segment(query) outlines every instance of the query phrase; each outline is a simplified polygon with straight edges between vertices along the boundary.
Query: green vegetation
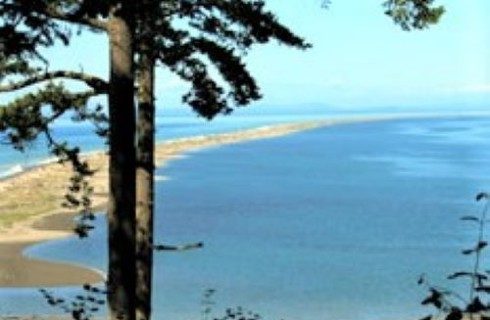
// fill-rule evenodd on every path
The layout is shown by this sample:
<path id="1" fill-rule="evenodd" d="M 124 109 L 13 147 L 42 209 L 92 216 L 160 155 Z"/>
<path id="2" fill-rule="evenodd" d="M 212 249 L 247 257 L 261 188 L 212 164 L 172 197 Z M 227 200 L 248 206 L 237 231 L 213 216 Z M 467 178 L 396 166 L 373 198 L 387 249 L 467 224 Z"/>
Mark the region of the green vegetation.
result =
<path id="1" fill-rule="evenodd" d="M 84 236 L 91 227 L 93 188 L 87 183 L 95 173 L 84 160 L 79 158 L 80 149 L 69 145 L 66 141 L 57 141 L 52 134 L 52 125 L 67 112 L 74 112 L 74 121 L 91 121 L 99 135 L 107 139 L 109 146 L 108 230 L 109 236 L 108 296 L 110 319 L 150 320 L 151 310 L 151 269 L 154 246 L 152 221 L 153 209 L 154 98 L 153 90 L 154 67 L 160 64 L 190 84 L 191 89 L 182 97 L 184 102 L 203 118 L 210 119 L 220 114 L 229 114 L 235 107 L 244 106 L 261 98 L 260 89 L 247 69 L 243 58 L 254 46 L 274 40 L 290 47 L 306 50 L 310 45 L 278 21 L 274 14 L 265 9 L 265 1 L 239 0 L 132 1 L 128 0 L 99 1 L 49 0 L 7 0 L 0 3 L 0 13 L 3 23 L 0 27 L 0 79 L 9 83 L 0 87 L 0 92 L 19 93 L 19 97 L 0 107 L 0 132 L 4 133 L 15 148 L 22 150 L 40 136 L 46 137 L 48 150 L 62 162 L 70 164 L 74 172 L 64 198 L 65 206 L 82 214 L 79 236 Z M 70 46 L 71 36 L 82 32 L 106 33 L 110 49 L 110 79 L 71 70 L 49 70 L 48 59 L 42 53 L 44 49 L 59 43 Z M 402 1 L 386 1 L 387 13 L 406 30 L 413 28 L 422 29 L 437 21 L 444 11 L 440 8 L 431 8 L 432 0 Z M 24 204 L 15 206 L 10 198 L 0 207 L 11 210 L 4 218 L 6 226 L 25 217 L 57 208 L 53 204 L 60 189 L 49 178 L 46 185 L 34 195 L 29 193 Z M 89 104 L 90 99 L 102 95 L 108 97 L 108 114 L 99 106 Z M 86 89 L 81 91 L 72 91 L 62 84 L 66 80 L 80 82 Z M 135 96 L 135 88 L 141 90 Z"/>
<path id="2" fill-rule="evenodd" d="M 439 318 L 443 315 L 446 320 L 460 320 L 464 318 L 485 320 L 490 319 L 490 301 L 486 298 L 490 292 L 490 270 L 483 270 L 482 263 L 484 250 L 489 245 L 485 238 L 485 228 L 490 201 L 489 193 L 481 193 L 476 196 L 476 200 L 483 203 L 483 207 L 479 216 L 472 215 L 468 215 L 461 217 L 462 221 L 475 224 L 477 232 L 475 244 L 470 248 L 462 250 L 462 255 L 473 257 L 473 262 L 470 269 L 455 272 L 447 276 L 447 279 L 452 280 L 466 279 L 469 282 L 467 294 L 459 292 L 432 284 L 425 276 L 421 276 L 418 283 L 423 286 L 429 291 L 429 295 L 422 301 L 422 305 L 429 305 L 435 307 L 439 314 L 426 316 L 423 320 L 429 320 Z"/>

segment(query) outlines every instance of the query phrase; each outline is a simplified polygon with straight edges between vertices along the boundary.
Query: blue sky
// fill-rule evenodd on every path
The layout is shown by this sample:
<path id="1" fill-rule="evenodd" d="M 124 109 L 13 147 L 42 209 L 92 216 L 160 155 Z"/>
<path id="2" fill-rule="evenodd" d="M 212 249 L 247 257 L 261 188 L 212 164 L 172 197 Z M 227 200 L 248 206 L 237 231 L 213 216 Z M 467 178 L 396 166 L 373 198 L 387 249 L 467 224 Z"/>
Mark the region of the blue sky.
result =
<path id="1" fill-rule="evenodd" d="M 490 0 L 439 0 L 448 9 L 440 24 L 424 31 L 403 32 L 383 14 L 382 0 L 333 0 L 329 10 L 321 9 L 321 0 L 266 0 L 268 6 L 282 21 L 315 46 L 306 52 L 288 48 L 275 43 L 255 48 L 245 59 L 261 87 L 265 98 L 258 104 L 269 105 L 294 105 L 315 104 L 328 106 L 332 108 L 355 108 L 398 107 L 410 109 L 416 107 L 442 108 L 455 106 L 469 108 L 486 106 L 490 98 Z M 85 35 L 76 40 L 72 49 L 52 50 L 52 68 L 70 66 L 103 75 L 107 74 L 107 50 L 104 37 Z M 159 70 L 157 80 L 158 105 L 174 107 L 180 104 L 180 96 L 187 86 L 174 76 Z"/>
<path id="2" fill-rule="evenodd" d="M 405 33 L 398 28 L 383 14 L 380 0 L 343 0 L 333 1 L 328 11 L 318 9 L 317 1 L 291 1 L 271 0 L 270 4 L 284 21 L 313 43 L 314 48 L 308 52 L 302 53 L 271 47 L 258 51 L 251 57 L 252 64 L 267 91 L 269 101 L 301 101 L 323 103 L 339 107 L 432 105 L 455 103 L 480 104 L 481 99 L 490 99 L 490 0 L 464 0 L 438 1 L 446 6 L 447 12 L 440 24 L 422 32 Z"/>

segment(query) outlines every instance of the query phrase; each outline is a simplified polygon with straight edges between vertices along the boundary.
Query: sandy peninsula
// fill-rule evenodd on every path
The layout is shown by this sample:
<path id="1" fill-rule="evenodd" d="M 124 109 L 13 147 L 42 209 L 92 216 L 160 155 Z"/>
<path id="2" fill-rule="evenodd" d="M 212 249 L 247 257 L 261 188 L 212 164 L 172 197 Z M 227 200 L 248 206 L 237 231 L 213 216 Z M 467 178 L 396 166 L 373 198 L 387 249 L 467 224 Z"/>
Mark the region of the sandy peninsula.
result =
<path id="1" fill-rule="evenodd" d="M 61 205 L 71 171 L 69 167 L 55 162 L 49 162 L 7 178 L 0 180 L 0 287 L 40 287 L 75 285 L 86 283 L 96 283 L 105 280 L 102 272 L 80 266 L 28 258 L 23 255 L 24 249 L 36 243 L 73 235 L 75 213 L 66 211 Z M 407 115 L 340 118 L 331 120 L 301 122 L 273 125 L 227 133 L 189 137 L 158 143 L 156 147 L 155 161 L 157 166 L 163 166 L 167 161 L 177 158 L 184 153 L 199 149 L 211 147 L 282 136 L 298 132 L 332 125 L 408 118 Z M 84 156 L 92 168 L 98 170 L 90 180 L 94 189 L 93 204 L 99 211 L 104 211 L 108 189 L 108 159 L 105 153 L 101 151 Z"/>
<path id="2" fill-rule="evenodd" d="M 40 242 L 72 235 L 74 212 L 68 212 L 61 205 L 70 173 L 70 167 L 56 163 L 46 163 L 0 181 L 0 287 L 40 287 L 74 285 L 104 281 L 102 273 L 80 266 L 28 258 L 23 255 L 23 251 L 27 247 Z M 193 137 L 173 140 L 157 144 L 155 160 L 158 167 L 182 154 L 197 149 L 261 139 L 277 137 L 332 124 L 334 121 L 313 121 L 306 122 L 268 126 L 228 133 Z M 93 203 L 101 212 L 105 207 L 108 188 L 108 159 L 104 152 L 95 152 L 84 157 L 97 172 L 90 180 L 94 190 Z"/>

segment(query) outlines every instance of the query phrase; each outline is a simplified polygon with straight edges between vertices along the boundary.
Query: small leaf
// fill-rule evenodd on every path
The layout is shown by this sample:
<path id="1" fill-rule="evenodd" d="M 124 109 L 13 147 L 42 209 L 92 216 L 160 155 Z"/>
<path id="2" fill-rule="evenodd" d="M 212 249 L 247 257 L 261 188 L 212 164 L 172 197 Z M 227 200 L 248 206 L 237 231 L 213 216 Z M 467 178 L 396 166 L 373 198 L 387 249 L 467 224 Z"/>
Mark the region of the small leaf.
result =
<path id="1" fill-rule="evenodd" d="M 478 218 L 474 216 L 464 216 L 460 218 L 460 220 L 465 221 L 474 221 L 478 222 L 480 221 L 479 218 Z"/>
<path id="2" fill-rule="evenodd" d="M 446 316 L 445 320 L 461 320 L 463 318 L 463 314 L 459 308 L 452 308 L 450 313 Z"/>
<path id="3" fill-rule="evenodd" d="M 479 201 L 483 199 L 488 199 L 489 196 L 488 193 L 482 192 L 480 193 L 478 193 L 476 197 L 476 201 Z"/>
<path id="4" fill-rule="evenodd" d="M 461 277 L 466 276 L 470 276 L 470 277 L 474 275 L 470 272 L 466 272 L 460 271 L 461 272 L 456 272 L 448 276 L 447 279 L 451 280 Z"/>
<path id="5" fill-rule="evenodd" d="M 474 249 L 465 249 L 467 250 L 462 250 L 462 254 L 464 255 L 468 255 L 474 252 Z"/>
<path id="6" fill-rule="evenodd" d="M 442 293 L 437 290 L 433 288 L 431 288 L 430 291 L 431 291 L 431 295 L 429 296 L 420 303 L 423 305 L 433 304 L 436 308 L 441 309 L 442 307 Z"/>
<path id="7" fill-rule="evenodd" d="M 489 244 L 485 241 L 480 241 L 477 246 L 476 250 L 480 250 L 486 247 Z"/>
<path id="8" fill-rule="evenodd" d="M 484 306 L 478 297 L 475 297 L 473 301 L 467 306 L 466 311 L 471 313 L 475 313 L 486 310 L 485 304 Z"/>

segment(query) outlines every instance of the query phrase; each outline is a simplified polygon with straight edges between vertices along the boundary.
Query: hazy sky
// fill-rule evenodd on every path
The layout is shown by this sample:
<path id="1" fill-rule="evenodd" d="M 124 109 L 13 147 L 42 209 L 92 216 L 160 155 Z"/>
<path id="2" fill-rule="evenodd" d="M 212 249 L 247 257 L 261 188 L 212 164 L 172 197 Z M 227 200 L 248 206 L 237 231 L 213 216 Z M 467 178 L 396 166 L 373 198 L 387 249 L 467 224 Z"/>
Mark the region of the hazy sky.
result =
<path id="1" fill-rule="evenodd" d="M 252 72 L 256 76 L 265 97 L 261 104 L 271 105 L 320 104 L 341 108 L 404 106 L 484 106 L 490 99 L 490 0 L 439 0 L 448 9 L 440 24 L 424 31 L 403 32 L 383 14 L 382 0 L 333 0 L 329 10 L 321 9 L 321 0 L 267 0 L 268 7 L 277 14 L 281 21 L 306 38 L 315 47 L 305 52 L 280 46 L 275 43 L 255 48 L 246 59 Z M 75 46 L 69 50 L 57 50 L 53 55 L 52 66 L 83 66 L 84 70 L 107 75 L 107 51 L 104 37 L 84 36 L 75 41 Z M 176 76 L 159 71 L 157 82 L 158 105 L 177 106 L 185 86 Z M 93 45 L 88 49 L 88 43 Z"/>

